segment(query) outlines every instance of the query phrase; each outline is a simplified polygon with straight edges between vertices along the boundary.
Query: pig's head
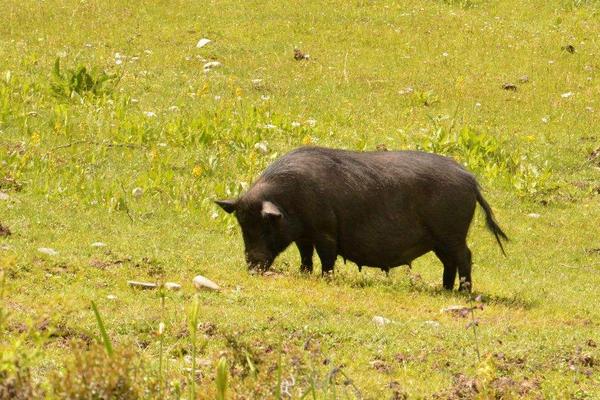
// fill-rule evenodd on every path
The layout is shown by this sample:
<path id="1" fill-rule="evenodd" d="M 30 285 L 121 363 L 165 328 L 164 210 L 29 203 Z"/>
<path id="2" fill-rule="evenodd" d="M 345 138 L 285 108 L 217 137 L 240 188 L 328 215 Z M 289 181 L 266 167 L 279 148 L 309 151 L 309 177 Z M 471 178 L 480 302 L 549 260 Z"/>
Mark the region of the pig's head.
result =
<path id="1" fill-rule="evenodd" d="M 215 202 L 228 213 L 234 213 L 241 228 L 245 247 L 245 255 L 249 270 L 266 270 L 270 267 L 277 255 L 281 253 L 293 240 L 293 225 L 284 211 L 271 201 L 260 199 L 250 199 L 243 198 L 236 200 L 220 200 Z"/>

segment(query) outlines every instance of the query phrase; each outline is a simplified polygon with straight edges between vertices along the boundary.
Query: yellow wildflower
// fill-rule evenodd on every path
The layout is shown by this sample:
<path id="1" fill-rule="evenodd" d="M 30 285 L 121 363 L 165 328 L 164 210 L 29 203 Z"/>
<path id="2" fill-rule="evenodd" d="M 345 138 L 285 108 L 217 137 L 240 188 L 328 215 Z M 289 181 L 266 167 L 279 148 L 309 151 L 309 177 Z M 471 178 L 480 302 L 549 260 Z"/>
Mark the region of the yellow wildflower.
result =
<path id="1" fill-rule="evenodd" d="M 199 165 L 195 165 L 192 171 L 192 174 L 197 177 L 201 176 L 203 171 L 202 167 Z"/>

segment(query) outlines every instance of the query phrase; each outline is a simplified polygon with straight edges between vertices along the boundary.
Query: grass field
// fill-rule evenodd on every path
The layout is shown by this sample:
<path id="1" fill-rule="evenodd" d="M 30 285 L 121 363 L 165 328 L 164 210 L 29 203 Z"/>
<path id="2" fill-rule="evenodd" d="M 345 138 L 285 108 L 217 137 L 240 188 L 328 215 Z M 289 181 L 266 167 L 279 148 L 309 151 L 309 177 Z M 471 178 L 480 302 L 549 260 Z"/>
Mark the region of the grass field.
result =
<path id="1" fill-rule="evenodd" d="M 600 2 L 591 0 L 519 1 L 514 0 L 298 1 L 29 1 L 4 0 L 0 12 L 0 399 L 19 398 L 220 398 L 509 399 L 600 399 L 600 29 Z M 503 257 L 478 210 L 468 240 L 474 255 L 474 296 L 441 290 L 442 265 L 430 254 L 417 260 L 410 271 L 403 267 L 386 274 L 338 261 L 333 279 L 300 275 L 296 249 L 287 250 L 274 264 L 274 274 L 259 277 L 246 273 L 242 241 L 235 219 L 220 211 L 212 200 L 238 196 L 277 156 L 306 143 L 357 150 L 420 149 L 454 156 L 477 174 L 500 224 L 511 239 Z M 181 291 L 133 290 L 126 281 L 180 282 Z M 191 282 L 198 273 L 217 282 L 221 292 L 197 292 Z M 440 311 L 456 305 L 474 309 L 461 314 Z M 295 47 L 310 55 L 309 60 L 294 60 Z M 376 315 L 391 321 L 381 327 L 372 320 Z M 204 37 L 214 41 L 201 49 L 195 44 Z M 204 65 L 214 60 L 222 65 L 205 71 Z M 103 324 L 94 316 L 92 301 L 96 303 Z M 102 340 L 102 324 L 110 341 Z"/>

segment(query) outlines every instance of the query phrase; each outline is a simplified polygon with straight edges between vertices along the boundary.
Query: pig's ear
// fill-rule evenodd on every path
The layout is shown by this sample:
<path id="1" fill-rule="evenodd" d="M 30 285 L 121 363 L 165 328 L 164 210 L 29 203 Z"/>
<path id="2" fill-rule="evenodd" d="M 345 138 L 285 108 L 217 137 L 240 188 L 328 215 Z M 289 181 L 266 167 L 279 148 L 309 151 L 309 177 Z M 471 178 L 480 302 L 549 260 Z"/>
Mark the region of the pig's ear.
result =
<path id="1" fill-rule="evenodd" d="M 273 219 L 279 219 L 283 216 L 280 210 L 276 205 L 269 201 L 264 201 L 263 200 L 261 213 L 263 217 Z"/>
<path id="2" fill-rule="evenodd" d="M 224 210 L 228 213 L 232 213 L 236 210 L 237 202 L 236 200 L 216 200 L 215 203 L 217 204 Z"/>

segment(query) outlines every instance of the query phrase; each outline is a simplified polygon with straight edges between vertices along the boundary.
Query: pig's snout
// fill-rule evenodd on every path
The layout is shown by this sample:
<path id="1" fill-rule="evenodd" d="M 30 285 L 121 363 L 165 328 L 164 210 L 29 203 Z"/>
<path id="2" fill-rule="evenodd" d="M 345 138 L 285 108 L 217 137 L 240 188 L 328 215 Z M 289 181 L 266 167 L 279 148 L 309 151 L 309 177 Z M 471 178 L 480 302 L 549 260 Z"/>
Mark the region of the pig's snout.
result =
<path id="1" fill-rule="evenodd" d="M 253 270 L 264 271 L 268 270 L 273 262 L 274 258 L 270 255 L 264 253 L 258 252 L 246 252 L 246 260 L 249 270 Z"/>

